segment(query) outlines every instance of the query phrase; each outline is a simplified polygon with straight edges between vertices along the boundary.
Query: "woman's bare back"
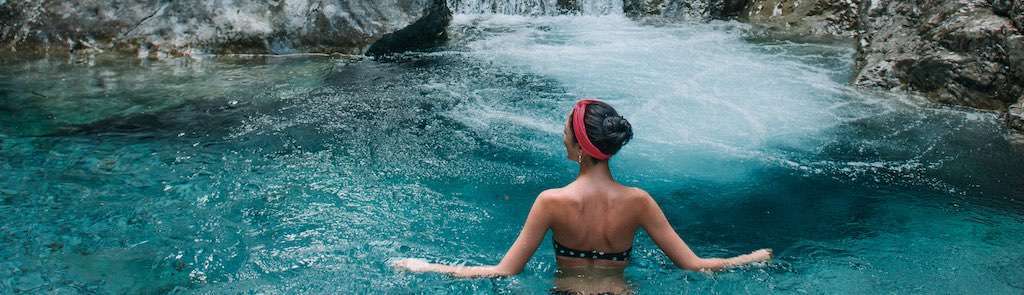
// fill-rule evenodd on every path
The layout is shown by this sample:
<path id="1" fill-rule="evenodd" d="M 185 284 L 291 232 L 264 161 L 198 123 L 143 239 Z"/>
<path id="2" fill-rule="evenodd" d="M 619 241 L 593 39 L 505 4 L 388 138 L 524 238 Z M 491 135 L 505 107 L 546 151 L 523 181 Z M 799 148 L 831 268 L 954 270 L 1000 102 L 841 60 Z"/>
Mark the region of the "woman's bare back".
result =
<path id="1" fill-rule="evenodd" d="M 643 191 L 613 183 L 597 186 L 576 181 L 562 188 L 545 191 L 542 196 L 550 201 L 552 214 L 550 224 L 554 240 L 568 248 L 613 253 L 629 251 L 632 247 L 634 236 L 640 225 L 639 221 L 642 208 Z M 558 262 L 561 267 L 576 267 L 588 265 L 599 265 L 625 267 L 629 261 L 614 261 L 558 256 Z"/>

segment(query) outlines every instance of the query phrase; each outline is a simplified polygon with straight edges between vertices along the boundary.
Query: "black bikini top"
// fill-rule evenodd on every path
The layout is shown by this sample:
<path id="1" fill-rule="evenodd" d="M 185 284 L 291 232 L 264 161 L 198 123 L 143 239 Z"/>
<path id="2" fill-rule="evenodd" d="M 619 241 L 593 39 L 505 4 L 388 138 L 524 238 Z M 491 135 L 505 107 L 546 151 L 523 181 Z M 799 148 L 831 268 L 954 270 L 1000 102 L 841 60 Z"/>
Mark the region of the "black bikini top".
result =
<path id="1" fill-rule="evenodd" d="M 597 259 L 617 261 L 626 261 L 630 259 L 632 247 L 622 252 L 613 253 L 603 252 L 595 250 L 589 251 L 576 250 L 564 246 L 552 239 L 554 245 L 555 253 L 558 256 L 592 259 Z"/>

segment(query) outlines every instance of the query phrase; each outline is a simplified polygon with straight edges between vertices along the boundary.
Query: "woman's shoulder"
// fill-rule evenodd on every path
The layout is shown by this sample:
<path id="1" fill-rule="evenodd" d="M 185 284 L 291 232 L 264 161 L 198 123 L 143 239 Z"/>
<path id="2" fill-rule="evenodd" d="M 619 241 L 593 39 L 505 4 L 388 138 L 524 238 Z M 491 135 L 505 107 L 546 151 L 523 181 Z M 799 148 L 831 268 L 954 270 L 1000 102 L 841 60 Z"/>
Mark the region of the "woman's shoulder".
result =
<path id="1" fill-rule="evenodd" d="M 568 187 L 553 188 L 542 191 L 538 196 L 538 201 L 551 202 L 567 202 L 578 201 L 578 194 L 572 189 Z M 620 186 L 621 192 L 614 194 L 629 200 L 643 201 L 650 200 L 651 196 L 644 190 L 636 187 Z"/>
<path id="2" fill-rule="evenodd" d="M 551 201 L 555 201 L 566 198 L 572 194 L 564 187 L 559 188 L 555 188 L 547 189 L 541 192 L 538 196 L 539 200 Z"/>
<path id="3" fill-rule="evenodd" d="M 565 187 L 553 188 L 542 191 L 538 196 L 537 200 L 546 204 L 556 205 L 557 207 L 578 205 L 582 200 L 578 191 L 568 186 Z"/>
<path id="4" fill-rule="evenodd" d="M 642 189 L 637 187 L 623 186 L 624 195 L 630 198 L 642 199 L 646 199 L 651 198 L 650 194 L 646 191 Z"/>

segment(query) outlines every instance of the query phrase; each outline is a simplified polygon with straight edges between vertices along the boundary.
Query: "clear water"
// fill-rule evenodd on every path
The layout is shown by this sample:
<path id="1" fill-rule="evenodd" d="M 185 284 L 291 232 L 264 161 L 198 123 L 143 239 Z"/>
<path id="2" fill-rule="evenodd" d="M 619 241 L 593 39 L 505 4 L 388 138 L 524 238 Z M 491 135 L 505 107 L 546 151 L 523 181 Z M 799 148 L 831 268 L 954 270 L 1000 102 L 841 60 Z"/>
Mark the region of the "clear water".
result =
<path id="1" fill-rule="evenodd" d="M 993 114 L 930 105 L 908 96 L 847 88 L 853 50 L 846 46 L 763 41 L 745 37 L 745 28 L 736 22 L 644 24 L 617 17 L 530 17 L 458 15 L 453 26 L 451 45 L 438 51 L 382 61 L 320 58 L 214 58 L 153 61 L 94 58 L 1 59 L 0 67 L 0 221 L 0 293 L 365 293 L 542 293 L 551 287 L 555 266 L 548 240 L 520 276 L 502 279 L 455 280 L 443 276 L 396 273 L 386 263 L 395 257 L 420 257 L 443 262 L 477 264 L 497 262 L 516 235 L 534 197 L 543 189 L 565 184 L 574 176 L 574 163 L 564 159 L 560 138 L 566 111 L 578 97 L 600 97 L 612 103 L 633 122 L 637 136 L 613 162 L 613 171 L 622 182 L 645 188 L 655 196 L 680 234 L 703 256 L 735 255 L 761 247 L 775 248 L 778 258 L 769 266 L 709 275 L 676 270 L 645 235 L 639 235 L 627 280 L 644 294 L 829 293 L 950 293 L 1017 294 L 1024 292 L 1024 168 L 1024 148 L 1011 142 Z"/>

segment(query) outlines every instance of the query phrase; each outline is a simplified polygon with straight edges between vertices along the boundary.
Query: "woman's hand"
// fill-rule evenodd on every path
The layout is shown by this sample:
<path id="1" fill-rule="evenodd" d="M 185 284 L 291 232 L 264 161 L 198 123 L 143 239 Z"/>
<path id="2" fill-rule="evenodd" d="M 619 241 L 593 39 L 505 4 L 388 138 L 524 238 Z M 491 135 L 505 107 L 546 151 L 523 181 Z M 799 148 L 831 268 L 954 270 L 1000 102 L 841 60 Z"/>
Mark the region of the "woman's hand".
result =
<path id="1" fill-rule="evenodd" d="M 753 259 L 752 263 L 753 262 L 765 262 L 771 260 L 773 257 L 773 250 L 771 249 L 761 249 L 753 252 L 749 254 Z"/>
<path id="2" fill-rule="evenodd" d="M 395 260 L 391 262 L 391 266 L 397 269 L 402 270 L 414 272 L 428 272 L 433 271 L 433 264 L 430 263 L 423 259 L 415 258 L 406 258 L 404 259 Z"/>
<path id="3" fill-rule="evenodd" d="M 739 266 L 744 265 L 769 261 L 772 257 L 772 249 L 760 249 L 744 255 L 735 258 L 735 266 Z"/>

